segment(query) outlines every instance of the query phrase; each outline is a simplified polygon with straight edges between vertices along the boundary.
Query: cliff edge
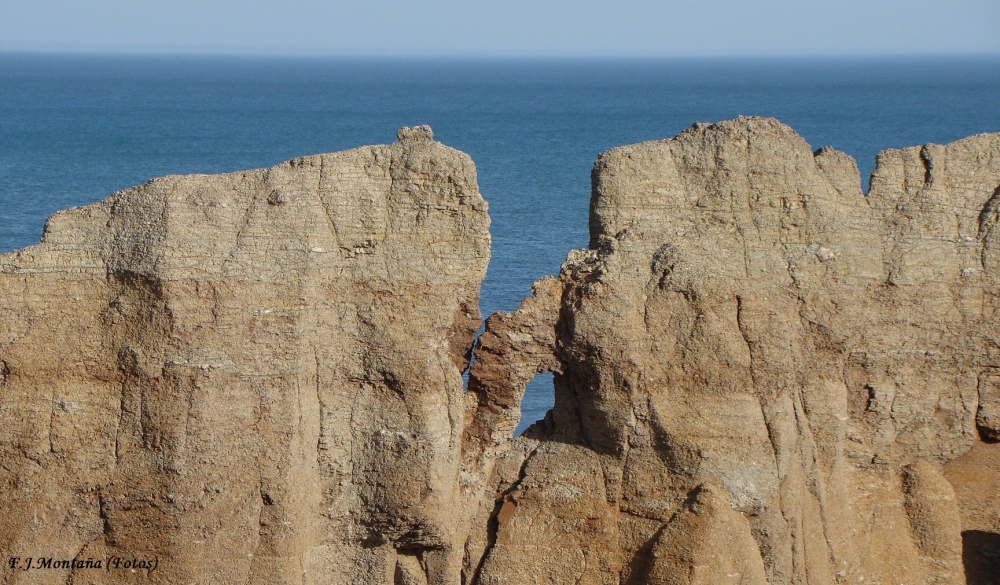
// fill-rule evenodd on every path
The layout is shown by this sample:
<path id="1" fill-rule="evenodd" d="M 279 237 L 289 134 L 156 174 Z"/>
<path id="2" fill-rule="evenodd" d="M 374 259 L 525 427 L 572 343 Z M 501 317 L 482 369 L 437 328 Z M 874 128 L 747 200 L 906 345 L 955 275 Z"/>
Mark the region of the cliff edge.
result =
<path id="1" fill-rule="evenodd" d="M 49 219 L 42 244 L 0 257 L 0 510 L 0 548 L 8 558 L 103 559 L 158 559 L 156 570 L 14 570 L 5 561 L 0 578 L 4 583 L 380 583 L 415 569 L 442 583 L 461 569 L 463 540 L 451 513 L 457 504 L 465 398 L 462 377 L 479 323 L 478 297 L 489 259 L 489 220 L 470 157 L 433 141 L 429 127 L 401 129 L 398 143 L 301 158 L 267 169 L 212 176 L 170 176 L 116 194 L 100 203 L 61 212 Z"/>
<path id="2" fill-rule="evenodd" d="M 481 417 L 511 427 L 526 381 L 539 371 L 554 371 L 555 407 L 511 446 L 501 461 L 516 472 L 497 471 L 493 523 L 477 537 L 476 548 L 485 554 L 475 573 L 481 583 L 571 582 L 585 583 L 965 583 L 959 501 L 940 467 L 967 452 L 978 438 L 995 441 L 997 396 L 997 219 L 1000 179 L 1000 135 L 979 135 L 945 146 L 934 145 L 882 152 L 866 195 L 853 159 L 829 147 L 814 151 L 795 131 L 773 119 L 741 118 L 717 124 L 697 124 L 675 138 L 617 148 L 600 155 L 594 168 L 589 249 L 570 252 L 558 279 L 543 279 L 516 313 L 491 317 L 477 348 L 469 387 L 483 396 Z"/>
<path id="3" fill-rule="evenodd" d="M 851 157 L 830 147 L 814 150 L 790 128 L 771 118 L 740 118 L 716 124 L 697 124 L 675 138 L 615 148 L 594 164 L 589 249 L 570 251 L 558 277 L 540 279 L 517 311 L 490 316 L 480 337 L 479 291 L 489 260 L 489 219 L 470 157 L 435 142 L 429 127 L 403 128 L 397 143 L 300 158 L 271 168 L 214 176 L 165 177 L 51 217 L 41 244 L 0 257 L 0 542 L 2 583 L 467 584 L 987 584 L 1000 554 L 1000 507 L 993 496 L 1000 473 L 1000 335 L 996 323 L 1000 269 L 1000 134 L 880 153 L 868 194 Z M 513 438 L 526 384 L 544 370 L 554 372 L 555 406 L 521 437 Z M 59 560 L 116 558 L 156 564 L 96 569 Z M 27 570 L 28 559 L 49 559 L 49 568 Z"/>

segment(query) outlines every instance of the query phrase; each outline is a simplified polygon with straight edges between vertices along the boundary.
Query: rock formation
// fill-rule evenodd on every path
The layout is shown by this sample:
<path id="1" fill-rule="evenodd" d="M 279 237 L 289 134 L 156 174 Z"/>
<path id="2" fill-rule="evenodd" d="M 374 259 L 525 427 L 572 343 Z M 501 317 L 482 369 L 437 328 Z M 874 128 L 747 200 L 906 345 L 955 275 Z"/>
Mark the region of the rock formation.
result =
<path id="1" fill-rule="evenodd" d="M 996 226 L 1000 195 L 1000 135 L 980 135 L 951 144 L 882 152 L 866 197 L 853 159 L 828 147 L 814 152 L 799 135 L 774 119 L 743 118 L 714 125 L 696 125 L 674 139 L 616 148 L 599 156 L 593 174 L 590 249 L 571 252 L 557 281 L 546 279 L 514 315 L 491 316 L 476 352 L 470 385 L 495 421 L 515 420 L 524 380 L 543 368 L 554 372 L 556 404 L 505 456 L 519 473 L 498 472 L 495 519 L 477 576 L 481 583 L 964 583 L 961 528 L 957 498 L 939 466 L 966 452 L 977 437 L 994 438 L 998 359 Z"/>
<path id="2" fill-rule="evenodd" d="M 700 584 L 957 584 L 990 582 L 992 553 L 1000 553 L 1000 505 L 988 492 L 1000 477 L 1000 394 L 1000 335 L 995 324 L 1000 272 L 1000 134 L 880 153 L 867 195 L 852 158 L 829 147 L 814 152 L 793 130 L 772 119 L 744 118 L 713 125 L 698 124 L 673 139 L 617 148 L 601 155 L 594 168 L 589 249 L 570 252 L 558 277 L 539 280 L 516 313 L 492 315 L 476 344 L 466 392 L 461 385 L 480 320 L 477 303 L 489 256 L 488 218 L 469 157 L 433 141 L 429 127 L 403 128 L 399 143 L 297 159 L 270 169 L 215 176 L 165 177 L 51 218 L 42 244 L 0 257 L 0 538 L 3 583 L 89 583 Z M 526 384 L 544 370 L 554 372 L 556 406 L 521 437 L 512 438 Z M 155 569 L 23 568 L 27 559 L 155 559 Z"/>
<path id="3" fill-rule="evenodd" d="M 70 559 L 159 558 L 154 571 L 14 570 L 3 563 L 3 583 L 359 583 L 406 582 L 411 571 L 441 583 L 460 572 L 465 538 L 457 530 L 450 512 L 457 505 L 465 397 L 461 375 L 480 321 L 477 296 L 489 259 L 488 214 L 470 157 L 433 141 L 428 127 L 401 130 L 399 143 L 296 159 L 273 168 L 215 176 L 165 177 L 119 193 L 99 203 L 58 213 L 48 222 L 42 244 L 0 257 L 0 352 L 4 372 L 0 394 L 0 547 L 5 557 Z"/>

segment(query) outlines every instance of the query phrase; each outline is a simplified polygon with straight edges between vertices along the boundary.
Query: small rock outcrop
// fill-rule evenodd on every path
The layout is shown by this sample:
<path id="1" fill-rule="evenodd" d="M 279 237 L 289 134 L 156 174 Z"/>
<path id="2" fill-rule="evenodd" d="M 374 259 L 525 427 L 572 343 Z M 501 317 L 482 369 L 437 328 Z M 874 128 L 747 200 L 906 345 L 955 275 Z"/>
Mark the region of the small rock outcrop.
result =
<path id="1" fill-rule="evenodd" d="M 999 545 L 1000 334 L 995 316 L 1000 296 L 1000 134 L 880 153 L 867 195 L 853 159 L 829 147 L 815 151 L 793 130 L 773 119 L 741 118 L 693 127 L 673 139 L 616 148 L 601 155 L 594 167 L 589 249 L 570 251 L 558 277 L 540 279 L 516 312 L 491 315 L 480 337 L 479 290 L 489 259 L 489 220 L 470 157 L 435 142 L 429 126 L 400 129 L 397 143 L 296 159 L 272 168 L 213 176 L 164 177 L 50 218 L 42 243 L 0 258 L 0 582 L 464 585 L 529 583 L 717 585 L 989 583 Z M 546 370 L 554 374 L 555 406 L 522 436 L 513 439 L 527 382 Z M 100 571 L 68 560 L 155 562 Z M 26 569 L 28 559 L 49 559 L 44 570 Z"/>
<path id="2" fill-rule="evenodd" d="M 489 220 L 470 157 L 433 141 L 428 126 L 401 130 L 399 143 L 301 158 L 267 169 L 212 176 L 171 176 L 129 189 L 96 204 L 61 212 L 49 219 L 42 244 L 0 257 L 0 549 L 4 554 L 0 583 L 443 583 L 459 579 L 466 538 L 451 512 L 458 507 L 465 398 L 462 377 L 479 323 L 478 297 L 489 259 Z M 64 559 L 159 558 L 155 570 L 14 570 L 6 560 L 15 557 Z"/>

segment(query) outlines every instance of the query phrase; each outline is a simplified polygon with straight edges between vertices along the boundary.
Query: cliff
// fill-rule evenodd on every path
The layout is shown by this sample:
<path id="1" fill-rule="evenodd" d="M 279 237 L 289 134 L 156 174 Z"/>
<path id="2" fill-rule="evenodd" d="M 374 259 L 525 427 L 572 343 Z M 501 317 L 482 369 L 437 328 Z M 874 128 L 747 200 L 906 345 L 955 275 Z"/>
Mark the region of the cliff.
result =
<path id="1" fill-rule="evenodd" d="M 967 452 L 977 438 L 996 439 L 997 377 L 997 202 L 1000 198 L 1000 135 L 980 135 L 951 144 L 882 152 L 867 196 L 852 158 L 831 148 L 814 151 L 791 129 L 772 119 L 742 118 L 713 125 L 696 125 L 673 139 L 616 148 L 599 156 L 593 172 L 590 249 L 570 252 L 558 279 L 544 279 L 516 313 L 491 317 L 477 349 L 470 387 L 484 398 L 483 416 L 510 428 L 526 380 L 539 371 L 554 371 L 556 406 L 504 455 L 504 464 L 519 471 L 498 473 L 494 524 L 481 539 L 487 552 L 477 575 L 482 583 L 964 583 L 959 503 L 940 466 Z M 969 475 L 995 478 L 975 462 Z M 997 517 L 995 500 L 979 518 Z"/>
<path id="2" fill-rule="evenodd" d="M 477 300 L 489 257 L 489 220 L 470 158 L 434 141 L 427 127 L 403 128 L 398 143 L 297 159 L 270 169 L 214 176 L 166 177 L 52 217 L 41 244 L 0 257 L 0 548 L 5 555 L 3 583 L 533 583 L 619 584 L 966 583 L 989 583 L 991 555 L 1000 554 L 1000 506 L 985 490 L 1000 484 L 1000 374 L 995 311 L 1000 270 L 1000 135 L 979 135 L 951 144 L 882 152 L 867 195 L 851 157 L 828 147 L 815 151 L 789 127 L 770 119 L 742 118 L 713 125 L 696 125 L 675 138 L 618 148 L 601 155 L 594 167 L 589 249 L 571 251 L 557 278 L 542 278 L 516 313 L 491 316 L 471 353 L 480 321 Z M 512 438 L 526 384 L 542 371 L 554 372 L 556 405 L 522 437 Z M 156 559 L 154 570 L 23 569 L 26 559 Z M 473 357 L 466 392 L 461 377 Z"/>
<path id="3" fill-rule="evenodd" d="M 0 258 L 0 355 L 4 374 L 0 391 L 0 547 L 6 558 L 159 558 L 155 571 L 16 571 L 3 564 L 5 583 L 379 583 L 423 565 L 436 583 L 460 569 L 462 546 L 450 512 L 457 505 L 465 396 L 461 377 L 480 319 L 477 296 L 489 259 L 488 214 L 470 157 L 434 142 L 427 127 L 401 130 L 399 143 L 302 158 L 268 169 L 213 176 L 165 177 L 119 193 L 99 203 L 58 213 L 48 222 L 42 244 Z"/>

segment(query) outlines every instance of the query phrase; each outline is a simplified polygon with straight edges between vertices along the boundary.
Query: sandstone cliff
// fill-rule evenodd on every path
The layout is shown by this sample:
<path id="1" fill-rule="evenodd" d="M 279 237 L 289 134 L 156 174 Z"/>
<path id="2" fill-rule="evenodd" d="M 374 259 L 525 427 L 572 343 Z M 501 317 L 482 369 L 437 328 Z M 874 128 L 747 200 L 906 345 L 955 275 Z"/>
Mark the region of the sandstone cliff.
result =
<path id="1" fill-rule="evenodd" d="M 558 279 L 544 279 L 516 314 L 491 317 L 476 352 L 470 388 L 481 395 L 482 417 L 510 428 L 526 381 L 538 371 L 553 370 L 557 403 L 551 412 L 511 446 L 494 475 L 497 495 L 487 533 L 469 540 L 486 553 L 475 574 L 481 583 L 964 583 L 959 505 L 939 466 L 968 451 L 976 437 L 996 438 L 997 310 L 997 213 L 1000 196 L 1000 135 L 981 135 L 954 143 L 882 152 L 866 197 L 853 159 L 831 148 L 814 151 L 793 130 L 771 119 L 743 118 L 714 125 L 697 125 L 673 139 L 617 148 L 601 155 L 594 167 L 590 249 L 571 252 Z"/>
<path id="2" fill-rule="evenodd" d="M 42 244 L 0 257 L 0 547 L 6 558 L 159 557 L 155 571 L 15 571 L 4 562 L 1 580 L 6 583 L 373 583 L 398 581 L 414 571 L 443 583 L 460 571 L 464 544 L 450 513 L 457 504 L 465 396 L 461 377 L 480 319 L 477 296 L 489 259 L 488 217 L 470 157 L 432 141 L 429 128 L 403 129 L 396 144 L 302 158 L 268 169 L 213 176 L 165 177 L 116 194 L 100 203 L 62 212 L 49 219 Z"/>
<path id="3" fill-rule="evenodd" d="M 558 277 L 541 279 L 516 313 L 492 315 L 476 345 L 467 392 L 461 382 L 481 319 L 476 304 L 489 257 L 488 216 L 469 157 L 433 141 L 429 127 L 402 129 L 398 143 L 297 159 L 273 168 L 225 175 L 162 178 L 51 218 L 42 244 L 0 257 L 0 547 L 7 558 L 157 558 L 153 571 L 0 568 L 2 583 L 170 583 L 619 584 L 964 583 L 963 544 L 971 583 L 989 583 L 988 554 L 1000 553 L 1000 507 L 994 499 L 1000 456 L 989 442 L 1000 438 L 1000 346 L 996 323 L 1000 197 L 1000 134 L 881 153 L 868 195 L 851 157 L 827 147 L 814 152 L 799 135 L 773 119 L 742 118 L 713 125 L 697 125 L 673 139 L 622 147 L 602 154 L 594 167 L 589 249 L 571 251 Z M 512 439 L 526 383 L 543 370 L 555 373 L 556 406 L 521 438 Z"/>

